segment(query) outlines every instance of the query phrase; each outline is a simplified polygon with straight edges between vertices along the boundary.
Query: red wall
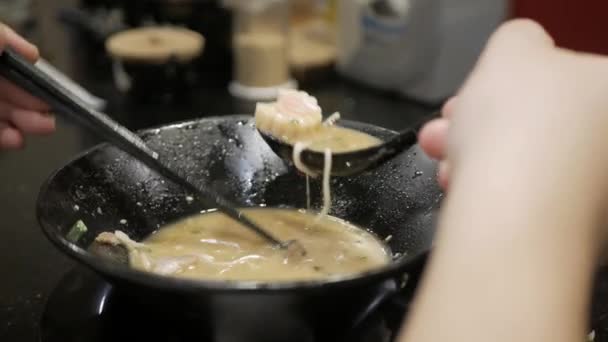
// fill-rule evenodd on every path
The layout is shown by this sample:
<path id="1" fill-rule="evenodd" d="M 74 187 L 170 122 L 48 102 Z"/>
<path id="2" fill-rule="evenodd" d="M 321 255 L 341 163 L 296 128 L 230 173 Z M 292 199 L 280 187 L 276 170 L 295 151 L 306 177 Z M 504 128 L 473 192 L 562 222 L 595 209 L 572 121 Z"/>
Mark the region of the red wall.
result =
<path id="1" fill-rule="evenodd" d="M 517 17 L 527 17 L 539 21 L 555 38 L 559 45 L 577 50 L 608 54 L 608 0 L 513 0 L 513 14 Z"/>

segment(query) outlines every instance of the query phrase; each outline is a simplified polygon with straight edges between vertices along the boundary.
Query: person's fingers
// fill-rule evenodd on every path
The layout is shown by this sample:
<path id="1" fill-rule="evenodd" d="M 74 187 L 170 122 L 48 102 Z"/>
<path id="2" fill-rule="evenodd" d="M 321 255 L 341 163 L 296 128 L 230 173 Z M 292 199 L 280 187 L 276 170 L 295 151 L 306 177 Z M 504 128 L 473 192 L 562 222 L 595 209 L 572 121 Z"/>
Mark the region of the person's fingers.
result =
<path id="1" fill-rule="evenodd" d="M 478 97 L 475 101 L 482 102 L 487 98 L 482 92 L 493 93 L 493 87 L 488 87 L 487 83 L 500 82 L 506 78 L 502 77 L 506 67 L 513 72 L 517 71 L 520 65 L 529 65 L 531 60 L 536 60 L 542 64 L 547 57 L 546 53 L 555 49 L 555 43 L 549 34 L 537 23 L 528 19 L 516 19 L 505 22 L 492 34 L 475 67 L 459 93 L 459 98 L 464 98 L 473 102 L 472 98 Z M 484 79 L 483 85 L 476 87 L 479 79 Z M 477 94 L 474 96 L 468 96 L 469 91 Z"/>
<path id="2" fill-rule="evenodd" d="M 5 79 L 0 79 L 0 99 L 12 103 L 17 106 L 25 109 L 43 112 L 50 110 L 44 102 L 29 94 Z M 10 47 L 32 63 L 36 61 L 39 57 L 39 53 L 37 48 L 19 35 L 9 27 L 0 22 L 0 51 L 6 47 Z"/>
<path id="3" fill-rule="evenodd" d="M 49 110 L 49 106 L 41 100 L 34 96 L 26 92 L 6 79 L 0 78 L 0 100 L 3 100 L 23 109 L 31 110 L 41 112 L 45 112 Z"/>
<path id="4" fill-rule="evenodd" d="M 439 163 L 438 178 L 438 182 L 441 187 L 446 191 L 449 185 L 449 175 L 450 169 L 449 165 L 447 161 L 443 161 Z"/>
<path id="5" fill-rule="evenodd" d="M 10 47 L 29 61 L 33 63 L 37 61 L 39 57 L 39 51 L 37 47 L 26 40 L 18 34 L 12 29 L 6 25 L 0 23 L 0 50 L 4 49 L 7 45 Z"/>
<path id="6" fill-rule="evenodd" d="M 435 159 L 443 159 L 445 156 L 447 145 L 447 138 L 449 125 L 449 121 L 446 119 L 436 119 L 425 125 L 421 130 L 419 134 L 419 144 L 426 154 Z"/>
<path id="7" fill-rule="evenodd" d="M 489 43 L 489 47 L 498 46 L 502 46 L 511 49 L 525 45 L 529 45 L 529 47 L 554 47 L 555 43 L 553 39 L 543 27 L 538 23 L 529 19 L 515 19 L 506 22 L 501 25 L 490 38 Z M 529 51 L 514 50 L 520 53 L 525 53 Z"/>
<path id="8" fill-rule="evenodd" d="M 54 116 L 34 111 L 22 109 L 5 102 L 0 102 L 0 120 L 9 121 L 14 127 L 27 134 L 51 134 L 55 129 L 55 121 Z"/>
<path id="9" fill-rule="evenodd" d="M 13 127 L 9 124 L 5 122 L 0 121 L 0 150 L 7 149 L 21 149 L 24 145 L 24 140 L 23 136 L 17 129 Z"/>
<path id="10" fill-rule="evenodd" d="M 19 109 L 15 109 L 10 114 L 13 125 L 26 134 L 34 134 L 43 135 L 53 133 L 55 130 L 55 120 L 54 116 L 33 111 Z"/>
<path id="11" fill-rule="evenodd" d="M 457 97 L 455 96 L 448 99 L 443 106 L 441 112 L 442 110 L 442 116 L 446 118 L 450 118 L 455 110 L 455 106 L 457 101 Z"/>

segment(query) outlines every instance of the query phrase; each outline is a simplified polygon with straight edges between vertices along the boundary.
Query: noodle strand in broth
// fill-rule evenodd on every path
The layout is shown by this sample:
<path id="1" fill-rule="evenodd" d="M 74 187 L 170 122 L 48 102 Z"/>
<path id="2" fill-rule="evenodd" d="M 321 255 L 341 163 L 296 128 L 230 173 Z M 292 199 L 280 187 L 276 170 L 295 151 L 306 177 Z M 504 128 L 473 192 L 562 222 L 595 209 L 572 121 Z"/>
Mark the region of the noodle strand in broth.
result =
<path id="1" fill-rule="evenodd" d="M 307 142 L 296 142 L 293 149 L 292 158 L 294 162 L 295 167 L 300 171 L 307 175 L 314 177 L 318 176 L 317 175 L 314 171 L 311 170 L 302 162 L 301 157 L 301 153 L 311 144 Z"/>
<path id="2" fill-rule="evenodd" d="M 331 205 L 331 192 L 330 179 L 332 164 L 332 153 L 331 149 L 327 148 L 324 151 L 324 168 L 322 176 L 322 187 L 323 205 L 319 215 L 321 216 L 325 216 L 329 213 Z M 315 177 L 317 174 L 304 165 L 301 160 L 301 152 L 310 144 L 306 142 L 297 142 L 294 146 L 292 158 L 294 162 L 295 167 L 306 175 L 307 206 L 310 208 L 310 191 L 309 176 Z"/>
<path id="3" fill-rule="evenodd" d="M 324 152 L 324 165 L 322 185 L 323 187 L 323 206 L 319 216 L 326 216 L 329 212 L 331 204 L 331 195 L 330 180 L 330 176 L 332 165 L 332 153 L 330 149 L 326 148 Z"/>
<path id="4" fill-rule="evenodd" d="M 307 210 L 310 210 L 311 208 L 310 189 L 310 176 L 308 175 L 306 175 L 306 196 Z"/>
<path id="5" fill-rule="evenodd" d="M 244 228 L 237 222 L 217 211 L 209 212 L 183 219 L 159 230 L 146 238 L 134 248 L 128 249 L 130 265 L 137 269 L 164 276 L 212 280 L 285 281 L 323 279 L 353 275 L 380 267 L 391 261 L 390 251 L 380 239 L 365 230 L 334 217 L 317 215 L 303 211 L 291 209 L 246 208 L 241 210 L 282 240 L 297 240 L 307 252 L 306 256 L 291 263 L 285 252 L 268 243 L 252 232 Z M 124 233 L 117 231 L 113 233 L 105 232 L 96 238 L 97 243 L 125 245 L 134 243 Z"/>

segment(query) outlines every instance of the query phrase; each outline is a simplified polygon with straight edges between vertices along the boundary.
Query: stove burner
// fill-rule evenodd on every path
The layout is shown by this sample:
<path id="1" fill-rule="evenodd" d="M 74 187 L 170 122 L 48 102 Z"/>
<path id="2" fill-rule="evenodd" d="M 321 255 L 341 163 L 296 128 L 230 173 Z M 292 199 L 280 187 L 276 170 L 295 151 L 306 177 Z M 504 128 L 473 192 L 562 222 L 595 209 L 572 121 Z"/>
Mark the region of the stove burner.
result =
<path id="1" fill-rule="evenodd" d="M 162 306 L 152 312 L 148 307 L 144 308 L 119 290 L 89 271 L 81 268 L 77 268 L 65 275 L 48 299 L 41 321 L 39 334 L 41 342 L 68 342 L 85 341 L 89 342 L 124 341 L 128 340 L 139 341 L 184 341 L 237 342 L 226 336 L 220 336 L 210 341 L 207 332 L 201 330 L 200 321 L 181 315 L 164 312 Z M 369 320 L 362 329 L 350 333 L 346 340 L 350 342 L 393 342 L 395 329 L 390 329 L 389 325 L 399 326 L 394 322 L 400 322 L 403 312 L 395 312 L 386 318 L 379 314 Z M 321 339 L 308 338 L 309 342 L 325 342 Z"/>

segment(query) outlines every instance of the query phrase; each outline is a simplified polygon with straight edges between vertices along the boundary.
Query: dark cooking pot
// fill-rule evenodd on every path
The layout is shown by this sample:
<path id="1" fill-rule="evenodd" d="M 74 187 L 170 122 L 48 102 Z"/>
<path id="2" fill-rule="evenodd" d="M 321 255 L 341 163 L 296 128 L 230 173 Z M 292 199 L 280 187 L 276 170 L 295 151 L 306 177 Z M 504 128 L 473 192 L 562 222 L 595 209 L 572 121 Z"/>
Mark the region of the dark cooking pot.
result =
<path id="1" fill-rule="evenodd" d="M 382 238 L 392 237 L 388 243 L 396 256 L 390 265 L 366 274 L 341 280 L 281 283 L 195 281 L 162 277 L 134 270 L 122 263 L 99 257 L 87 250 L 99 232 L 121 229 L 137 240 L 144 238 L 160 226 L 186 215 L 205 209 L 185 200 L 186 194 L 116 148 L 103 144 L 87 152 L 53 174 L 43 186 L 38 199 L 37 215 L 44 232 L 59 249 L 97 272 L 115 285 L 130 293 L 145 309 L 147 304 L 171 308 L 166 314 L 169 320 L 178 314 L 197 318 L 203 338 L 225 341 L 288 341 L 338 340 L 358 321 L 388 298 L 401 295 L 398 290 L 406 273 L 415 278 L 421 262 L 431 246 L 435 210 L 442 195 L 435 181 L 435 164 L 415 148 L 373 171 L 356 177 L 332 179 L 333 204 L 331 214 L 368 228 Z M 165 162 L 189 177 L 191 181 L 214 188 L 228 198 L 245 207 L 265 205 L 269 206 L 306 207 L 305 180 L 275 156 L 256 131 L 247 115 L 197 120 L 144 131 L 141 135 Z M 359 129 L 384 139 L 396 134 L 391 131 L 366 124 L 344 121 L 342 125 Z M 89 229 L 76 243 L 69 242 L 66 236 L 76 220 L 82 220 Z M 320 183 L 313 180 L 313 205 L 319 206 Z"/>

